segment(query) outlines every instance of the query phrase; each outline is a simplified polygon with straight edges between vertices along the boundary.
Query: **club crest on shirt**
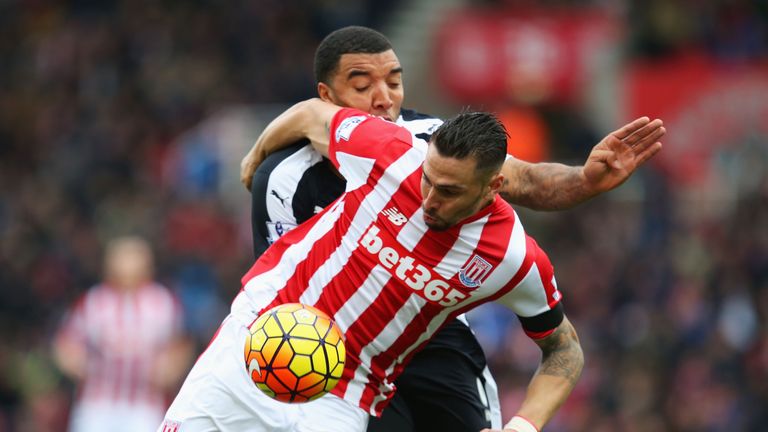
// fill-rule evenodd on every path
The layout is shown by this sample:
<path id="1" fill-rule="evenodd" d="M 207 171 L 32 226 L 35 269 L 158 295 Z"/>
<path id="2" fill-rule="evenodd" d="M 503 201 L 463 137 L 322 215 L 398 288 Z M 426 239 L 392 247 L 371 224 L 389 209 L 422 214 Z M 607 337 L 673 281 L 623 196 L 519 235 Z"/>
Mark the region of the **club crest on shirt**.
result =
<path id="1" fill-rule="evenodd" d="M 168 420 L 170 419 L 165 419 L 162 424 L 161 427 L 161 431 L 164 432 L 178 432 L 181 425 L 181 423 L 176 421 Z"/>
<path id="2" fill-rule="evenodd" d="M 353 116 L 347 118 L 343 120 L 336 130 L 335 135 L 335 139 L 337 142 L 341 139 L 348 141 L 351 134 L 357 126 L 365 120 L 368 116 Z"/>
<path id="3" fill-rule="evenodd" d="M 469 261 L 459 272 L 459 281 L 465 286 L 469 288 L 477 288 L 485 279 L 493 268 L 493 267 L 489 262 L 477 255 L 474 255 Z"/>

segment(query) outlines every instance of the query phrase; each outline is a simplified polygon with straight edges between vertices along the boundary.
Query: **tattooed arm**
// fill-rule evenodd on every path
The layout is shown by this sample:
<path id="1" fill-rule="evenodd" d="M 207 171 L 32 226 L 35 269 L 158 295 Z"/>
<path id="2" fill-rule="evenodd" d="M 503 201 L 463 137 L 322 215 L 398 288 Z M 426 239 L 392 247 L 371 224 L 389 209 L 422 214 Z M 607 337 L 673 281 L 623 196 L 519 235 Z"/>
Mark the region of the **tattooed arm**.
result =
<path id="1" fill-rule="evenodd" d="M 584 362 L 583 354 L 576 331 L 568 319 L 564 318 L 562 322 L 552 334 L 536 342 L 542 351 L 542 360 L 540 365 L 529 385 L 525 399 L 518 414 L 534 423 L 540 430 L 552 417 L 569 395 L 574 387 L 581 373 Z"/>
<path id="2" fill-rule="evenodd" d="M 250 190 L 252 177 L 256 169 L 268 155 L 289 145 L 301 139 L 306 138 L 310 140 L 314 148 L 324 156 L 328 156 L 328 147 L 330 140 L 330 124 L 333 117 L 341 108 L 335 105 L 325 102 L 318 98 L 314 98 L 296 104 L 284 112 L 267 125 L 248 153 L 241 161 L 241 182 Z"/>
<path id="3" fill-rule="evenodd" d="M 530 424 L 540 431 L 545 424 L 550 420 L 572 391 L 581 373 L 584 362 L 582 350 L 575 330 L 566 317 L 551 335 L 536 341 L 542 352 L 542 361 L 528 387 L 526 396 L 516 416 Z M 530 429 L 523 427 L 514 427 L 515 418 L 510 423 L 506 425 L 504 430 L 524 431 Z"/>
<path id="4" fill-rule="evenodd" d="M 511 158 L 506 161 L 502 170 L 505 178 L 505 182 L 500 193 L 505 200 L 537 210 L 558 210 L 572 207 L 599 194 L 616 188 L 628 179 L 636 169 L 662 149 L 660 140 L 666 132 L 662 121 L 658 119 L 651 121 L 646 117 L 642 117 L 610 133 L 593 148 L 583 166 L 569 166 L 557 163 L 538 163 L 534 164 Z"/>

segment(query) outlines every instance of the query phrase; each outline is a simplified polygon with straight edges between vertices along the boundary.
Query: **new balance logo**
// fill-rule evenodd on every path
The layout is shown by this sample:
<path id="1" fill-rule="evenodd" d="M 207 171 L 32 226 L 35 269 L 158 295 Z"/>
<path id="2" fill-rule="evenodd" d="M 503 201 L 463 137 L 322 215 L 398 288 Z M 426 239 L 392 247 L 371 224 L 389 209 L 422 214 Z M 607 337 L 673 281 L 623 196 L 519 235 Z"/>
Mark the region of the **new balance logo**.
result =
<path id="1" fill-rule="evenodd" d="M 386 215 L 390 222 L 397 226 L 400 226 L 407 222 L 408 219 L 401 213 L 400 213 L 398 209 L 393 207 L 385 210 L 381 214 Z"/>

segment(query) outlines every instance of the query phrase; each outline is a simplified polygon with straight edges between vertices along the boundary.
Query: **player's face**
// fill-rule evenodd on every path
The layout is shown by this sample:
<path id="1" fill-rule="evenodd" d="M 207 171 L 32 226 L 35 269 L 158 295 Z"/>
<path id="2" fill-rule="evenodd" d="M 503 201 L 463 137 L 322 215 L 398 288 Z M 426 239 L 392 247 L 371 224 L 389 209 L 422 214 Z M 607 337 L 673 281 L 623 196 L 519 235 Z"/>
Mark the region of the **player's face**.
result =
<path id="1" fill-rule="evenodd" d="M 343 54 L 340 59 L 337 72 L 331 79 L 330 85 L 323 83 L 318 83 L 318 92 L 321 99 L 331 102 L 337 105 L 355 108 L 384 118 L 391 121 L 396 121 L 399 115 L 403 99 L 402 68 L 393 50 L 389 50 L 381 53 L 371 54 Z"/>
<path id="2" fill-rule="evenodd" d="M 473 157 L 462 160 L 449 157 L 444 157 L 439 154 L 433 145 L 430 145 L 423 165 L 421 185 L 423 211 L 425 224 L 431 229 L 444 230 L 475 214 L 487 205 L 491 203 L 503 182 L 503 178 L 499 173 L 489 176 L 475 172 L 476 162 Z"/>

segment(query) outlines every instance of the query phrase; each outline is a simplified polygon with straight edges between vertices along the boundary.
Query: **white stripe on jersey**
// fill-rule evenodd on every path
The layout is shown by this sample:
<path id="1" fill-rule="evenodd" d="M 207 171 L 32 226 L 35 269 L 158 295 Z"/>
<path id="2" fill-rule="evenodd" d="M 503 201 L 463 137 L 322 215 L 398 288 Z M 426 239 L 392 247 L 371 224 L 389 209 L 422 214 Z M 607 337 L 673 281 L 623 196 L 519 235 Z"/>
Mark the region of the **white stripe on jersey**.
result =
<path id="1" fill-rule="evenodd" d="M 409 219 L 405 226 L 401 229 L 396 238 L 399 243 L 407 250 L 411 251 L 422 238 L 426 232 L 427 228 L 423 220 L 423 209 L 420 205 L 416 212 Z"/>
<path id="2" fill-rule="evenodd" d="M 338 152 L 337 159 L 340 165 L 339 172 L 346 179 L 346 191 L 352 191 L 365 184 L 365 182 L 374 166 L 375 160 L 370 158 L 366 158 L 345 153 Z"/>

